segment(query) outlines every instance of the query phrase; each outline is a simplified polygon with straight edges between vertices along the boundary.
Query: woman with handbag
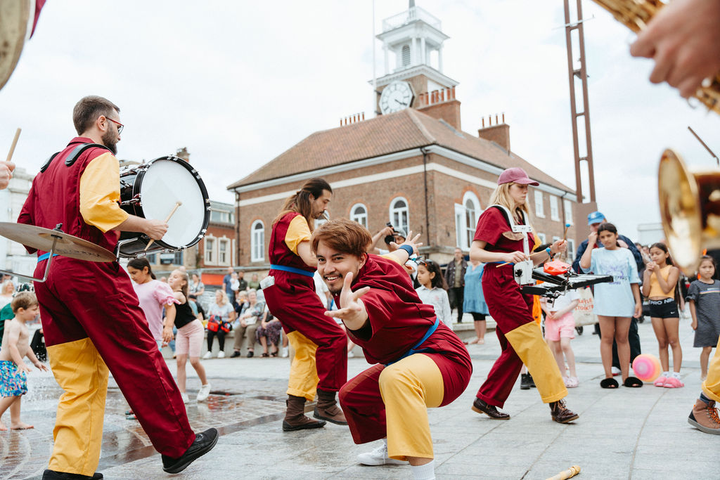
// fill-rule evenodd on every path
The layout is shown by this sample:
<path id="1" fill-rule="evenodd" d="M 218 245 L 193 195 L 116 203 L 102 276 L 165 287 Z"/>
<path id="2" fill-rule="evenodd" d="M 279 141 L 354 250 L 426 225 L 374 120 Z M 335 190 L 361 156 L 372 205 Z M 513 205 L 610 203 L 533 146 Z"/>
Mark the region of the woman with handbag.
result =
<path id="1" fill-rule="evenodd" d="M 209 318 L 207 328 L 207 352 L 202 359 L 208 359 L 212 358 L 212 352 L 213 340 L 217 335 L 219 346 L 218 358 L 225 358 L 224 349 L 225 335 L 230 329 L 230 323 L 235 319 L 235 311 L 225 292 L 217 289 L 215 297 L 215 302 L 208 310 Z"/>

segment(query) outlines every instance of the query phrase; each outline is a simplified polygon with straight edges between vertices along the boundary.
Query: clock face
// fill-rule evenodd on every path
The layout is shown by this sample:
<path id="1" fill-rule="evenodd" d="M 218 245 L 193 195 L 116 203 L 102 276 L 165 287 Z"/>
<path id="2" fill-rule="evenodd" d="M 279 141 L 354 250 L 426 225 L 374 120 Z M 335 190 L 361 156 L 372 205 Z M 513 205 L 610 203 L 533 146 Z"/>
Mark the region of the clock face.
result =
<path id="1" fill-rule="evenodd" d="M 382 92 L 379 103 L 382 114 L 387 114 L 396 112 L 410 107 L 414 97 L 411 85 L 407 82 L 403 81 L 395 81 L 388 85 Z"/>

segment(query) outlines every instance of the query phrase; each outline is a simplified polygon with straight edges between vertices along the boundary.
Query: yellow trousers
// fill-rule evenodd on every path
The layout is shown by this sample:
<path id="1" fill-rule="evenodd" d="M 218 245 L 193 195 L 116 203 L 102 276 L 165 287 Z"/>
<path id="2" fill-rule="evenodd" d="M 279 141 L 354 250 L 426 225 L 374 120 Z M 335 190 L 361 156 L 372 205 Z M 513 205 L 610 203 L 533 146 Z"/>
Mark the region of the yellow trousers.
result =
<path id="1" fill-rule="evenodd" d="M 319 380 L 317 373 L 316 362 L 316 355 L 317 345 L 298 331 L 294 331 L 287 334 L 288 342 L 295 351 L 295 355 L 292 361 L 288 385 L 287 394 L 293 396 L 302 397 L 311 402 L 315 397 Z"/>
<path id="2" fill-rule="evenodd" d="M 719 341 L 714 354 L 709 364 L 707 377 L 702 384 L 702 389 L 706 396 L 717 402 L 720 402 L 720 356 L 718 353 L 718 349 L 720 349 L 720 341 Z"/>
<path id="3" fill-rule="evenodd" d="M 427 408 L 440 407 L 444 397 L 444 382 L 439 368 L 431 358 L 422 354 L 413 354 L 385 368 L 379 376 L 379 387 L 386 413 L 388 456 L 402 461 L 409 457 L 434 458 Z"/>
<path id="4" fill-rule="evenodd" d="M 49 470 L 90 476 L 94 474 L 99 462 L 102 439 L 104 414 L 109 371 L 89 337 L 81 340 L 51 346 L 47 348 L 51 368 L 56 380 L 64 392 L 59 401 L 55 426 L 53 431 L 54 443 L 53 452 L 49 462 Z"/>

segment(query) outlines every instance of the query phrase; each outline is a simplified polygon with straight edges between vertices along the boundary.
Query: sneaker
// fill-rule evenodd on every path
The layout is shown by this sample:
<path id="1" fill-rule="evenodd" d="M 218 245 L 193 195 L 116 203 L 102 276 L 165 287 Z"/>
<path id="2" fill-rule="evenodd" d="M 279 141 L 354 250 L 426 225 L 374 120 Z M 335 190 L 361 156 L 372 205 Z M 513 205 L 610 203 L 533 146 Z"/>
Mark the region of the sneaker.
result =
<path id="1" fill-rule="evenodd" d="M 611 371 L 613 376 L 617 376 L 621 374 L 621 369 L 618 368 L 614 366 L 611 369 Z"/>
<path id="2" fill-rule="evenodd" d="M 212 358 L 212 352 L 210 351 L 208 351 L 202 358 L 206 360 Z"/>
<path id="3" fill-rule="evenodd" d="M 359 454 L 357 457 L 358 462 L 363 465 L 371 466 L 392 465 L 407 465 L 409 462 L 393 459 L 388 457 L 387 446 L 384 441 L 381 445 L 371 452 Z"/>
<path id="4" fill-rule="evenodd" d="M 165 455 L 161 455 L 163 466 L 163 470 L 167 473 L 177 474 L 181 472 L 195 460 L 210 451 L 216 444 L 219 436 L 216 428 L 211 428 L 201 433 L 197 433 L 195 441 L 180 458 L 174 459 Z"/>
<path id="5" fill-rule="evenodd" d="M 664 388 L 679 388 L 684 387 L 684 384 L 680 379 L 673 376 L 674 377 L 667 377 L 667 379 L 664 384 Z"/>
<path id="6" fill-rule="evenodd" d="M 241 353 L 239 351 L 235 350 L 231 356 L 231 358 L 236 358 L 241 356 Z"/>
<path id="7" fill-rule="evenodd" d="M 281 357 L 284 358 L 288 358 L 289 356 L 289 349 L 286 347 L 282 349 Z"/>
<path id="8" fill-rule="evenodd" d="M 352 350 L 348 352 L 348 358 L 354 358 L 355 356 L 355 355 Z"/>
<path id="9" fill-rule="evenodd" d="M 84 476 L 77 474 L 62 472 L 53 471 L 48 469 L 43 472 L 42 480 L 71 480 L 76 479 L 99 480 L 103 480 L 104 477 L 102 473 L 96 472 L 91 476 Z"/>
<path id="10" fill-rule="evenodd" d="M 579 383 L 579 381 L 577 377 L 573 377 L 567 376 L 569 377 L 564 377 L 564 383 L 567 389 L 568 388 L 574 388 L 578 387 Z"/>
<path id="11" fill-rule="evenodd" d="M 188 394 L 185 392 L 181 392 L 181 396 L 184 404 L 189 404 L 190 402 L 190 400 Z"/>
<path id="12" fill-rule="evenodd" d="M 656 379 L 653 383 L 654 386 L 659 387 L 664 387 L 668 379 L 668 377 L 662 375 Z"/>
<path id="13" fill-rule="evenodd" d="M 720 418 L 717 410 L 715 407 L 715 401 L 711 401 L 707 404 L 698 398 L 688 418 L 688 423 L 694 426 L 705 433 L 720 435 Z"/>
<path id="14" fill-rule="evenodd" d="M 209 383 L 208 384 L 202 385 L 198 393 L 197 398 L 197 402 L 201 402 L 206 401 L 210 393 L 210 389 L 211 387 Z"/>
<path id="15" fill-rule="evenodd" d="M 224 358 L 225 356 L 225 355 L 224 351 L 219 351 L 217 359 L 218 358 Z"/>
<path id="16" fill-rule="evenodd" d="M 529 374 L 521 374 L 521 381 L 520 388 L 523 390 L 528 390 L 530 389 L 532 385 L 532 381 Z"/>

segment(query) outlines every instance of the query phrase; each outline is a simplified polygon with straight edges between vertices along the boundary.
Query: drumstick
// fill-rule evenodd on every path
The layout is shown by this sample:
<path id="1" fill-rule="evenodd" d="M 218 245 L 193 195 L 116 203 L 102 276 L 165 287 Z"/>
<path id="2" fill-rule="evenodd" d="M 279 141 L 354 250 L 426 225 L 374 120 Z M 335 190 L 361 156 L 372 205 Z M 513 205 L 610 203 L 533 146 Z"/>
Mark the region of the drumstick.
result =
<path id="1" fill-rule="evenodd" d="M 571 467 L 571 468 L 561 472 L 554 476 L 547 479 L 548 480 L 565 480 L 573 477 L 579 474 L 581 470 L 580 466 L 575 465 Z"/>
<path id="2" fill-rule="evenodd" d="M 182 201 L 177 201 L 171 212 L 170 212 L 165 221 L 165 223 L 168 223 L 171 218 L 174 214 L 178 208 L 178 207 L 182 205 Z M 152 238 L 143 251 L 147 251 L 152 244 L 155 242 Z"/>
<path id="3" fill-rule="evenodd" d="M 21 132 L 21 128 L 17 128 L 10 150 L 7 157 L 7 162 L 10 162 L 14 153 L 15 148 L 19 138 Z"/>

